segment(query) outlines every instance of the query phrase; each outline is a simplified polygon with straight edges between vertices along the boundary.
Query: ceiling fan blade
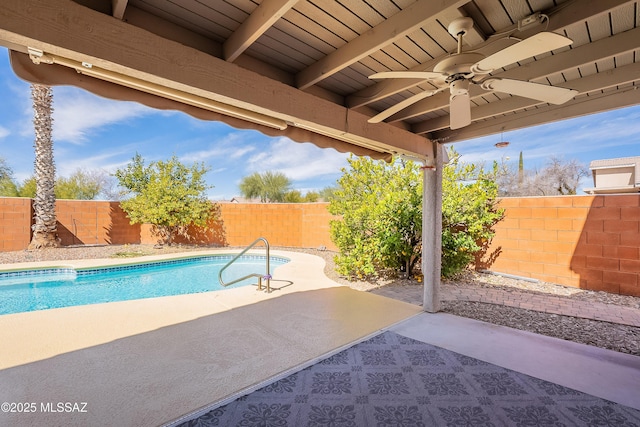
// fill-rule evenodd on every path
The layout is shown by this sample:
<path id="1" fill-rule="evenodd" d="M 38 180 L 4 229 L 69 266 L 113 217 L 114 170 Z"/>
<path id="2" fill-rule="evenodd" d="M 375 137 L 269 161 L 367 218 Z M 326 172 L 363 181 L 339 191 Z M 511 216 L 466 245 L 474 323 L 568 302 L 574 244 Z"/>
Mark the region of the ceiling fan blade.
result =
<path id="1" fill-rule="evenodd" d="M 495 70 L 522 60 L 544 53 L 567 46 L 573 43 L 572 39 L 550 32 L 541 32 L 493 54 L 472 65 L 471 71 L 477 74 L 487 74 Z"/>
<path id="2" fill-rule="evenodd" d="M 467 93 L 452 95 L 450 98 L 450 129 L 455 130 L 467 126 L 471 123 L 471 108 L 469 94 Z"/>
<path id="3" fill-rule="evenodd" d="M 387 72 L 382 72 L 373 74 L 368 77 L 371 79 L 379 79 L 400 78 L 423 79 L 423 80 L 444 79 L 447 77 L 444 74 L 435 72 L 421 71 L 391 71 Z"/>
<path id="4" fill-rule="evenodd" d="M 486 90 L 494 90 L 500 92 L 507 93 L 541 101 L 557 105 L 564 104 L 580 93 L 578 91 L 570 89 L 523 81 L 507 79 L 489 79 L 481 83 L 481 87 Z"/>
<path id="5" fill-rule="evenodd" d="M 433 95 L 443 90 L 445 88 L 436 90 L 424 91 L 414 95 L 402 101 L 372 117 L 367 121 L 370 123 L 378 123 L 382 121 L 405 108 L 425 98 Z"/>

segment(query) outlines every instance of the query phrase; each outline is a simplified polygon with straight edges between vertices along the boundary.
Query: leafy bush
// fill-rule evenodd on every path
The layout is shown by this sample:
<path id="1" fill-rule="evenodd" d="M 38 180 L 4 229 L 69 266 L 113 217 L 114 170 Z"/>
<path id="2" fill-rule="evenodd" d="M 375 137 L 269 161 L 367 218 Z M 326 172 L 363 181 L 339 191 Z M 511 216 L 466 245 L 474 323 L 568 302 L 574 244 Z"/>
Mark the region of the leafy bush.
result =
<path id="1" fill-rule="evenodd" d="M 118 169 L 115 174 L 121 186 L 127 191 L 129 197 L 120 203 L 121 207 L 128 215 L 132 224 L 141 224 L 145 223 L 154 225 L 155 233 L 161 238 L 163 243 L 170 245 L 177 234 L 186 234 L 190 225 L 202 228 L 207 228 L 210 220 L 214 218 L 217 212 L 216 205 L 207 199 L 205 192 L 209 188 L 204 181 L 204 174 L 209 170 L 202 164 L 198 164 L 188 167 L 181 163 L 175 156 L 167 161 L 152 162 L 149 166 L 145 166 L 144 161 L 140 155 L 136 154 L 132 161 L 123 169 Z"/>
<path id="2" fill-rule="evenodd" d="M 390 268 L 401 270 L 408 276 L 420 255 L 421 229 L 421 200 L 422 184 L 420 171 L 417 165 L 412 162 L 397 160 L 390 164 L 365 158 L 351 158 L 349 160 L 350 170 L 344 170 L 330 201 L 329 210 L 332 214 L 340 215 L 342 219 L 331 222 L 331 237 L 341 251 L 336 258 L 339 272 L 344 275 L 362 277 L 377 274 L 381 269 Z"/>
<path id="3" fill-rule="evenodd" d="M 442 245 L 442 275 L 447 277 L 459 272 L 467 266 L 474 260 L 475 256 L 494 236 L 493 226 L 503 218 L 504 211 L 496 209 L 496 200 L 498 189 L 495 179 L 497 166 L 495 162 L 491 172 L 484 171 L 482 167 L 474 164 L 466 164 L 459 161 L 459 156 L 452 148 L 449 152 L 450 161 L 443 170 L 443 199 L 442 214 L 443 222 Z"/>
<path id="4" fill-rule="evenodd" d="M 336 263 L 341 274 L 352 277 L 362 277 L 376 275 L 383 269 L 397 269 L 409 277 L 421 254 L 422 214 L 422 173 L 415 163 L 397 159 L 391 164 L 366 158 L 350 157 L 349 168 L 344 170 L 330 202 L 329 212 L 342 218 L 331 222 L 331 237 L 340 250 Z M 456 152 L 452 148 L 448 154 L 452 160 L 443 169 L 443 222 L 442 245 L 442 275 L 450 276 L 464 269 L 493 236 L 492 226 L 504 216 L 495 206 L 497 191 L 493 172 L 487 173 L 480 166 L 460 163 Z"/>

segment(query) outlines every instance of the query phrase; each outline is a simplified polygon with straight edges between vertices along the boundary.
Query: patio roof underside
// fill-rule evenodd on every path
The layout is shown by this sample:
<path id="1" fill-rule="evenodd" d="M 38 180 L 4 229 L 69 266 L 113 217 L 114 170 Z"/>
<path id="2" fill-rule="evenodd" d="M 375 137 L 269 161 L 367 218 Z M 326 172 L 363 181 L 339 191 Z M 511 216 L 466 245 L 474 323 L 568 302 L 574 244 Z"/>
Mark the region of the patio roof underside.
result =
<path id="1" fill-rule="evenodd" d="M 611 0 L 347 0 L 335 1 L 299 0 L 46 0 L 4 0 L 0 13 L 0 43 L 17 52 L 30 53 L 35 60 L 57 63 L 37 67 L 68 67 L 99 78 L 213 112 L 231 123 L 326 146 L 368 154 L 401 153 L 433 161 L 432 141 L 448 143 L 632 105 L 640 103 L 640 5 L 638 1 Z M 465 39 L 465 48 L 489 55 L 544 30 L 570 37 L 574 44 L 493 71 L 490 75 L 574 89 L 580 94 L 565 104 L 555 105 L 483 89 L 473 84 L 470 90 L 472 124 L 457 130 L 449 129 L 449 94 L 447 90 L 421 100 L 380 123 L 368 123 L 369 117 L 415 94 L 435 88 L 429 81 L 412 79 L 370 80 L 370 74 L 386 71 L 428 71 L 457 48 L 456 39 L 446 31 L 450 21 L 466 15 L 476 23 Z M 546 22 L 519 28 L 518 21 L 538 11 L 549 17 Z M 90 91 L 93 79 L 78 75 Z M 70 75 L 69 82 L 83 86 Z"/>

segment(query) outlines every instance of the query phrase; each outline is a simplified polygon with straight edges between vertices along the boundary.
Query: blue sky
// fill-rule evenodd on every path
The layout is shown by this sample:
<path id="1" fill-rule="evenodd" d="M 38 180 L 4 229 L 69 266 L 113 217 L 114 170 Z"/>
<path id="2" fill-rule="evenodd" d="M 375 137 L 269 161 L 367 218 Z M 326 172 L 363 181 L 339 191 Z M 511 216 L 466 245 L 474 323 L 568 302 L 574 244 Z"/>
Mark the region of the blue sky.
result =
<path id="1" fill-rule="evenodd" d="M 175 154 L 184 162 L 204 162 L 210 169 L 206 181 L 215 187 L 209 191 L 210 198 L 224 201 L 239 195 L 238 184 L 243 177 L 254 172 L 281 171 L 291 179 L 294 187 L 303 193 L 333 185 L 340 176 L 348 155 L 329 149 L 320 149 L 309 143 L 297 143 L 284 138 L 272 138 L 255 131 L 239 130 L 221 123 L 200 121 L 182 113 L 155 110 L 133 103 L 110 101 L 73 87 L 55 87 L 54 92 L 54 152 L 58 176 L 68 176 L 78 169 L 103 169 L 110 173 L 127 164 L 137 151 L 148 162 L 168 158 Z M 511 162 L 517 162 L 519 152 L 523 150 L 526 169 L 542 168 L 552 154 L 567 160 L 576 159 L 587 165 L 592 160 L 640 155 L 640 105 L 591 116 L 505 133 L 502 138 L 511 142 L 508 148 L 498 149 L 493 146 L 501 137 L 497 135 L 456 143 L 455 148 L 467 162 L 489 162 L 509 157 Z M 29 85 L 15 76 L 10 68 L 6 49 L 0 48 L 0 153 L 12 169 L 17 180 L 21 181 L 33 174 L 33 144 L 32 115 Z"/>

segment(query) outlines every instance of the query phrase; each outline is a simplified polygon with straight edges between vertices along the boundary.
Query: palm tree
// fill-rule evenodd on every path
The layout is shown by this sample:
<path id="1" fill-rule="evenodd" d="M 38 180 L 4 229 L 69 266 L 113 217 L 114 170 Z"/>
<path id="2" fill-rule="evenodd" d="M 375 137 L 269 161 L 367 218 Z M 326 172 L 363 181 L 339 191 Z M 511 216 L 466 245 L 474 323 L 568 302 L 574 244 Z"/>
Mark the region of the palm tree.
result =
<path id="1" fill-rule="evenodd" d="M 34 125 L 35 135 L 34 146 L 35 152 L 34 171 L 36 182 L 36 193 L 33 203 L 35 224 L 32 226 L 33 234 L 28 250 L 55 247 L 60 245 L 57 235 L 57 223 L 55 211 L 55 195 L 54 191 L 55 181 L 55 168 L 53 154 L 52 125 L 52 115 L 53 111 L 52 102 L 53 95 L 51 87 L 32 83 L 31 90 L 34 114 Z"/>

